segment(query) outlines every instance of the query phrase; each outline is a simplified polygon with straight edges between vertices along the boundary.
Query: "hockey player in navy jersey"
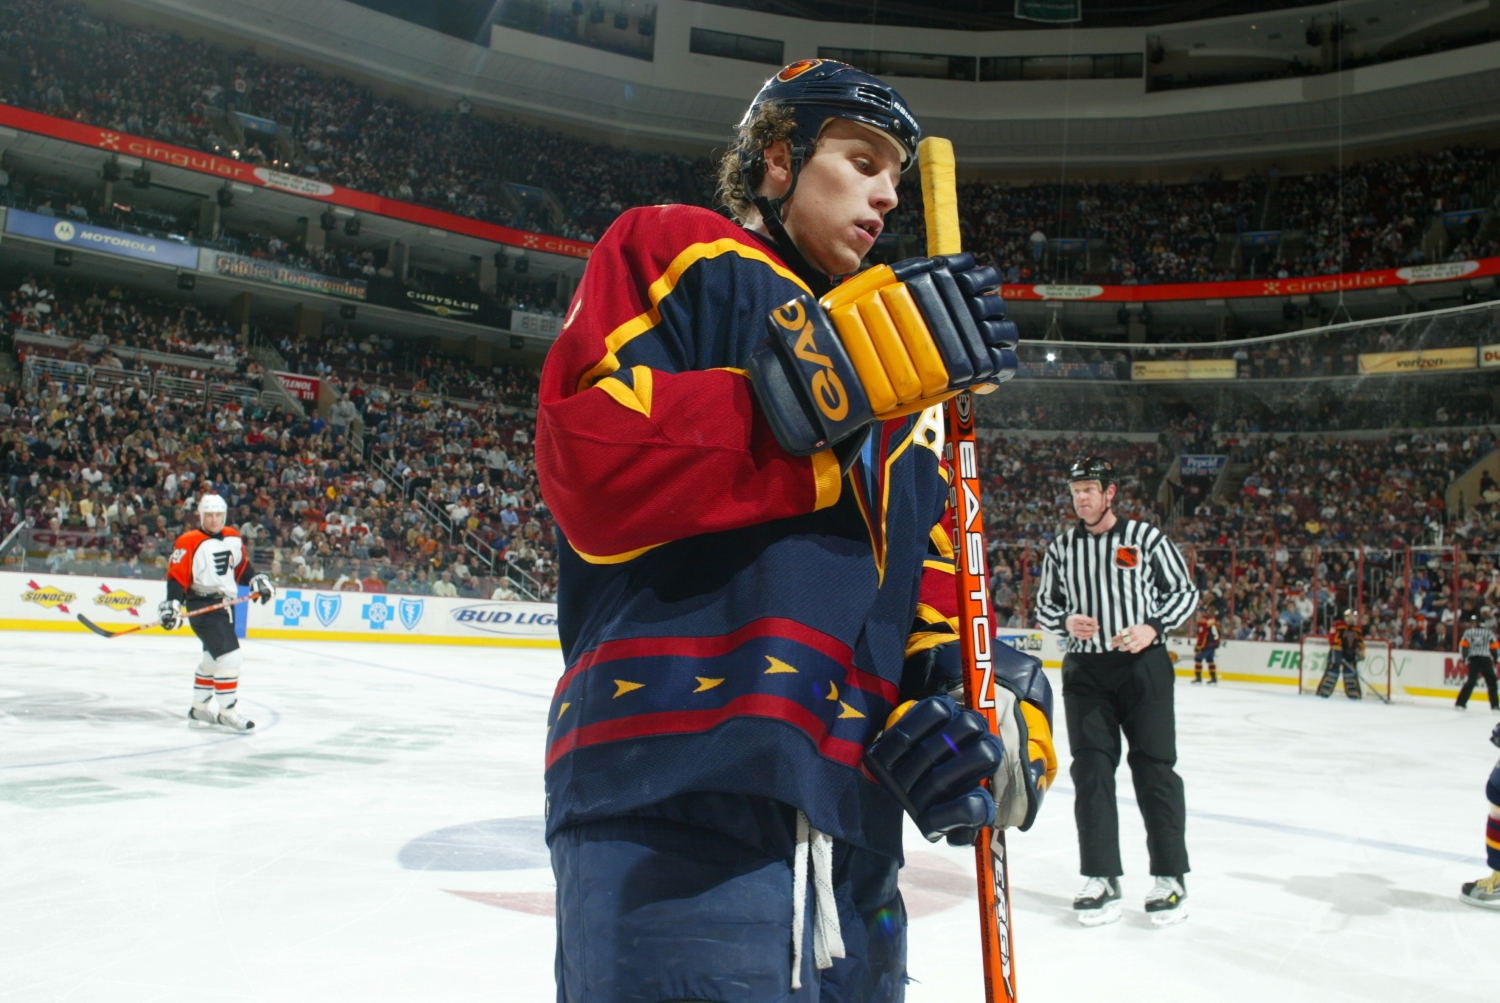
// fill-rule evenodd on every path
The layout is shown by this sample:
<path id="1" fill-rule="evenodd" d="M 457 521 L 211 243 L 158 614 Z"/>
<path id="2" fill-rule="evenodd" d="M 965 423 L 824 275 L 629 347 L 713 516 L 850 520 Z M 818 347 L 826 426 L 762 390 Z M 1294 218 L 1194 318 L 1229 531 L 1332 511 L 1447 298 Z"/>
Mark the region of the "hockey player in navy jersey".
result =
<path id="1" fill-rule="evenodd" d="M 981 825 L 1029 822 L 1054 771 L 1050 691 L 1036 659 L 997 644 L 1001 702 L 1022 736 L 1009 748 L 949 695 L 959 687 L 956 604 L 940 403 L 963 389 L 1000 384 L 1015 371 L 1015 326 L 1004 320 L 996 273 L 965 254 L 858 270 L 897 201 L 896 182 L 915 157 L 919 128 L 901 96 L 879 79 L 832 60 L 804 60 L 778 72 L 755 99 L 721 168 L 721 196 L 735 220 L 683 205 L 625 212 L 597 244 L 542 375 L 535 451 L 544 495 L 561 529 L 558 621 L 566 664 L 546 720 L 547 833 L 557 885 L 557 999 L 595 1003 L 702 1000 L 879 1002 L 903 999 L 906 976 L 905 914 L 897 887 L 904 803 L 926 837 L 969 846 Z"/>

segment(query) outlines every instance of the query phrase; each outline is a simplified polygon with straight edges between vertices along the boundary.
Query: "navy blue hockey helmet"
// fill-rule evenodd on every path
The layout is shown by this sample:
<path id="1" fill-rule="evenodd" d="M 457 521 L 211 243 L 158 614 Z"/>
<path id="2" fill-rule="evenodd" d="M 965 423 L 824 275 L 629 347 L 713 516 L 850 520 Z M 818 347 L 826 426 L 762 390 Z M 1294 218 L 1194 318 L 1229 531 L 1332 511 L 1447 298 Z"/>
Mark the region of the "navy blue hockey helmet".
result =
<path id="1" fill-rule="evenodd" d="M 764 106 L 773 105 L 792 111 L 796 130 L 789 143 L 791 183 L 786 192 L 774 199 L 756 192 L 755 181 L 765 169 L 764 150 L 741 146 L 738 155 L 741 184 L 746 200 L 755 206 L 790 266 L 815 289 L 826 288 L 826 276 L 819 276 L 787 233 L 780 212 L 795 191 L 803 164 L 813 151 L 822 128 L 832 118 L 850 119 L 888 136 L 901 151 L 903 172 L 915 162 L 921 129 L 902 95 L 879 79 L 842 62 L 826 59 L 804 59 L 786 66 L 765 83 L 752 102 L 740 124 L 742 132 Z"/>
<path id="2" fill-rule="evenodd" d="M 905 100 L 897 91 L 876 77 L 844 63 L 827 59 L 805 59 L 788 65 L 765 83 L 751 104 L 740 124 L 746 126 L 763 106 L 773 103 L 792 110 L 797 124 L 797 133 L 791 145 L 794 162 L 800 162 L 811 151 L 824 124 L 831 118 L 850 119 L 878 130 L 890 137 L 902 150 L 903 170 L 915 163 L 921 129 Z M 759 151 L 742 154 L 742 169 L 750 168 Z M 743 162 L 747 156 L 752 163 Z"/>

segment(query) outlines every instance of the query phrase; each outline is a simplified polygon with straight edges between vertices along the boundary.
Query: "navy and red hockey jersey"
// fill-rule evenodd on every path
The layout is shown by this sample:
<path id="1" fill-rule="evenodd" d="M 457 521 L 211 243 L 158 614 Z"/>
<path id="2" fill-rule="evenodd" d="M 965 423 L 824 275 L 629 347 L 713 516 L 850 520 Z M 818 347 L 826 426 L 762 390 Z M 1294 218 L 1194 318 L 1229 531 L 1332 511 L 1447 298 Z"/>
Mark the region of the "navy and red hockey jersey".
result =
<path id="1" fill-rule="evenodd" d="M 680 205 L 629 210 L 597 244 L 542 375 L 535 451 L 543 494 L 562 532 L 558 619 L 566 666 L 549 710 L 546 761 L 549 835 L 565 825 L 638 811 L 680 795 L 711 792 L 766 798 L 804 810 L 813 826 L 841 840 L 899 857 L 902 811 L 861 766 L 862 754 L 898 701 L 904 658 L 952 634 L 956 602 L 949 540 L 942 526 L 948 490 L 937 409 L 879 425 L 846 476 L 831 452 L 800 459 L 781 450 L 756 403 L 743 365 L 766 333 L 766 315 L 807 288 L 766 240 L 707 210 Z"/>

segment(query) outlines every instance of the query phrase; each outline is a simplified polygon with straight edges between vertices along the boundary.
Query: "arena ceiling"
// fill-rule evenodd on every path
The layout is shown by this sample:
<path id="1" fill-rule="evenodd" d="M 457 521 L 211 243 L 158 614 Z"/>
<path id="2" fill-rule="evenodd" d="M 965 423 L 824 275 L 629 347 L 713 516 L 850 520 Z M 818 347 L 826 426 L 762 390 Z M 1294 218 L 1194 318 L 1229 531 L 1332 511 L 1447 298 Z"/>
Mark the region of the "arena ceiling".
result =
<path id="1" fill-rule="evenodd" d="M 823 21 L 980 31 L 1013 30 L 1034 31 L 1048 27 L 1035 21 L 1015 18 L 1012 0 L 696 0 L 701 2 L 767 13 Z M 1089 28 L 1156 26 L 1181 22 L 1299 8 L 1318 5 L 1277 0 L 1183 0 L 1155 3 L 1144 0 L 1082 0 L 1082 19 L 1071 26 Z"/>

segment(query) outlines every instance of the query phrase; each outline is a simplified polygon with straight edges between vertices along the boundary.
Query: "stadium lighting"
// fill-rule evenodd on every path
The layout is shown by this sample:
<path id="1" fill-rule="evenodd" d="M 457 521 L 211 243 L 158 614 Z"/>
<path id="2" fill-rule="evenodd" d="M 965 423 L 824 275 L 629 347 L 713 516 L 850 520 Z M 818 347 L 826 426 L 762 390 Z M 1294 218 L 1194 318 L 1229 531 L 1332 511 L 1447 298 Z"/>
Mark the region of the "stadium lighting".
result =
<path id="1" fill-rule="evenodd" d="M 1047 362 L 1056 362 L 1056 354 L 1052 352 L 1047 352 L 1045 358 Z"/>

